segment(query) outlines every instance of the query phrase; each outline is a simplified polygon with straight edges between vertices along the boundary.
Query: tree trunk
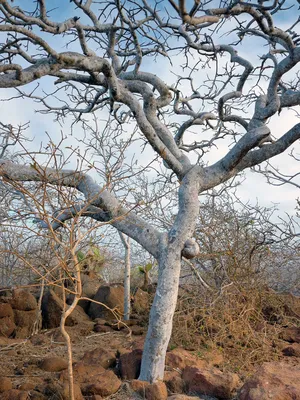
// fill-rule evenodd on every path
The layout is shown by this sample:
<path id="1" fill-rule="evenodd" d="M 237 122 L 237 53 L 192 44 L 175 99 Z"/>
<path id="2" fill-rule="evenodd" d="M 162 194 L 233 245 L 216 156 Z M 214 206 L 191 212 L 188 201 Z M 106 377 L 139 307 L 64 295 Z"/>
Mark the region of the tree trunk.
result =
<path id="1" fill-rule="evenodd" d="M 178 290 L 181 265 L 182 251 L 187 240 L 191 238 L 194 232 L 196 221 L 199 211 L 199 203 L 198 198 L 199 188 L 196 177 L 197 170 L 196 168 L 188 173 L 181 183 L 179 191 L 179 208 L 177 216 L 173 225 L 168 234 L 162 234 L 160 241 L 158 282 L 156 292 L 150 314 L 149 325 L 144 347 L 140 374 L 139 380 L 147 381 L 151 383 L 163 379 L 164 373 L 165 359 L 167 348 L 172 332 L 172 323 L 177 301 Z"/>
<path id="2" fill-rule="evenodd" d="M 130 319 L 131 306 L 130 301 L 131 303 L 130 286 L 130 277 L 131 269 L 130 248 L 130 239 L 131 238 L 127 237 L 127 245 L 125 248 L 125 261 L 124 282 L 124 320 L 127 321 Z"/>
<path id="3" fill-rule="evenodd" d="M 172 246 L 163 251 L 165 253 L 161 258 L 159 264 L 159 272 L 157 289 L 150 314 L 149 326 L 145 343 L 141 368 L 139 379 L 151 383 L 157 380 L 162 380 L 164 373 L 165 357 L 172 330 L 172 323 L 177 301 L 178 289 L 181 264 L 181 250 Z"/>
<path id="4" fill-rule="evenodd" d="M 124 320 L 127 321 L 130 319 L 131 307 L 131 296 L 130 292 L 131 280 L 131 256 L 130 237 L 126 235 L 119 231 L 119 235 L 120 237 L 125 250 L 124 267 Z"/>

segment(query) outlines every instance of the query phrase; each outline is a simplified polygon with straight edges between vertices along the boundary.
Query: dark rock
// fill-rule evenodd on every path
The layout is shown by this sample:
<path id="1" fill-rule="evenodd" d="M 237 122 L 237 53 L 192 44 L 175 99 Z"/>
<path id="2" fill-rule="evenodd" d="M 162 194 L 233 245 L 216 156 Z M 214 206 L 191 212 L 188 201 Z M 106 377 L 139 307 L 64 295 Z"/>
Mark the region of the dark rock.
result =
<path id="1" fill-rule="evenodd" d="M 62 312 L 64 305 L 62 300 L 50 289 L 45 294 L 43 297 L 42 302 L 43 327 L 48 329 L 55 328 L 59 326 Z M 80 306 L 77 306 L 70 316 L 66 319 L 66 326 L 73 326 L 85 321 L 89 321 L 88 317 Z"/>
<path id="2" fill-rule="evenodd" d="M 120 374 L 123 380 L 124 379 L 129 380 L 133 379 L 137 379 L 140 373 L 141 362 L 143 350 L 141 349 L 136 349 L 132 351 L 121 355 L 119 360 L 119 364 Z"/>
<path id="3" fill-rule="evenodd" d="M 283 328 L 285 329 L 281 332 L 280 337 L 283 340 L 292 343 L 297 342 L 295 343 L 300 343 L 300 327 L 289 327 L 287 328 Z"/>
<path id="4" fill-rule="evenodd" d="M 99 347 L 85 353 L 81 361 L 86 364 L 94 364 L 99 365 L 105 368 L 106 369 L 114 366 L 116 362 L 116 358 L 115 353 L 112 352 L 101 347 Z"/>
<path id="5" fill-rule="evenodd" d="M 116 285 L 114 286 L 101 286 L 94 297 L 94 300 L 105 305 L 97 304 L 92 302 L 89 308 L 88 314 L 92 319 L 99 318 L 103 318 L 107 320 L 115 319 L 116 315 L 122 316 L 124 312 L 124 290 L 123 286 Z M 114 312 L 110 311 L 111 308 Z"/>

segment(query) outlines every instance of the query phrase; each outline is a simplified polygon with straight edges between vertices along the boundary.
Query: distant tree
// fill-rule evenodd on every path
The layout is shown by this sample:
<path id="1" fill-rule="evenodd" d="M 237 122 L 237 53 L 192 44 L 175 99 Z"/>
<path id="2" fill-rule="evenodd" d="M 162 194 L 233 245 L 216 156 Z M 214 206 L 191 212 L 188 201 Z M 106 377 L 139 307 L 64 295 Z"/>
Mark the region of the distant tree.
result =
<path id="1" fill-rule="evenodd" d="M 76 215 L 110 223 L 119 231 L 136 241 L 158 261 L 159 266 L 157 290 L 151 310 L 148 332 L 144 347 L 140 379 L 152 382 L 163 378 L 165 356 L 172 329 L 172 320 L 176 304 L 182 256 L 190 260 L 199 254 L 199 246 L 193 238 L 199 211 L 199 194 L 217 186 L 248 168 L 254 167 L 282 153 L 300 138 L 300 122 L 284 132 L 271 132 L 268 125 L 273 116 L 283 112 L 286 118 L 295 115 L 293 108 L 300 105 L 299 75 L 297 70 L 300 60 L 300 36 L 295 29 L 299 23 L 297 4 L 291 10 L 283 1 L 221 1 L 215 8 L 213 2 L 183 1 L 116 0 L 108 2 L 72 0 L 67 11 L 64 3 L 54 10 L 42 0 L 29 4 L 26 11 L 23 1 L 0 0 L 0 29 L 2 33 L 0 77 L 0 89 L 16 88 L 18 97 L 35 99 L 59 120 L 72 115 L 78 121 L 88 117 L 89 113 L 102 111 L 99 121 L 110 118 L 112 135 L 117 128 L 125 136 L 136 126 L 136 134 L 142 136 L 145 151 L 153 159 L 161 160 L 178 188 L 178 207 L 172 226 L 167 230 L 159 231 L 134 210 L 142 204 L 126 207 L 123 197 L 120 201 L 113 190 L 94 181 L 89 174 L 33 164 L 21 165 L 8 160 L 1 160 L 1 175 L 6 182 L 41 182 L 77 190 L 84 195 L 85 200 L 56 214 L 51 229 L 57 229 Z M 38 81 L 41 87 L 45 82 L 56 85 L 52 92 L 30 86 L 27 93 L 20 87 Z M 217 162 L 209 162 L 209 154 L 218 143 L 224 145 Z M 68 11 L 70 16 L 64 21 L 56 21 Z M 191 131 L 197 132 L 196 141 L 191 138 Z M 174 75 L 166 73 L 174 64 Z M 68 49 L 62 49 L 68 43 Z"/>

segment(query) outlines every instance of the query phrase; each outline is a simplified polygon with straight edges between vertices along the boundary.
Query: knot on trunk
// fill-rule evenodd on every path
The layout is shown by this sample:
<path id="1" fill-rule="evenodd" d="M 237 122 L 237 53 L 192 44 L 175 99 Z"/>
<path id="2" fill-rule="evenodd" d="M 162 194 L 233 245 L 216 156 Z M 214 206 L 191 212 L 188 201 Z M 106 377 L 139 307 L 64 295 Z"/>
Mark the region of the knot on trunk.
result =
<path id="1" fill-rule="evenodd" d="M 194 238 L 192 238 L 185 241 L 184 247 L 182 251 L 182 256 L 188 259 L 190 259 L 194 258 L 198 256 L 200 252 L 200 249 L 198 244 Z"/>

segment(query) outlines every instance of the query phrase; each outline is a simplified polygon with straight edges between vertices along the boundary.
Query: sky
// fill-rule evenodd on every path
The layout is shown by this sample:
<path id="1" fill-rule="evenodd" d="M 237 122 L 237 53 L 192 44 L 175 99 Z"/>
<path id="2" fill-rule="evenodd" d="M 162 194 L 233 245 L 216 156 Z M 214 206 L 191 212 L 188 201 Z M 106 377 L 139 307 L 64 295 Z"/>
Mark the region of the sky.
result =
<path id="1" fill-rule="evenodd" d="M 30 126 L 27 135 L 31 138 L 30 149 L 38 149 L 41 142 L 45 143 L 49 140 L 46 131 L 54 142 L 60 140 L 62 131 L 67 136 L 71 129 L 69 120 L 62 127 L 53 121 L 53 115 L 40 114 L 35 111 L 42 107 L 30 100 L 15 99 L 9 102 L 0 101 L 0 113 L 2 122 L 17 125 L 30 121 Z M 278 214 L 282 215 L 286 212 L 291 214 L 295 213 L 296 199 L 299 195 L 299 190 L 296 186 L 287 185 L 276 187 L 267 184 L 265 178 L 259 174 L 248 171 L 245 180 L 238 190 L 239 195 L 244 202 L 249 201 L 254 204 L 258 203 L 264 206 L 278 205 Z M 167 63 L 160 61 L 156 63 L 152 61 L 143 65 L 142 69 L 150 71 L 160 71 L 161 76 L 171 84 L 174 77 L 173 73 L 183 73 L 180 65 L 182 61 L 181 54 L 172 58 L 173 68 Z M 279 137 L 299 120 L 295 112 L 283 112 L 280 116 L 274 117 L 268 124 L 274 137 Z M 67 16 L 73 16 L 76 12 L 73 5 L 68 1 L 63 1 L 63 8 L 61 0 L 51 0 L 52 8 L 59 7 L 53 14 L 57 20 L 62 20 Z M 258 55 L 264 54 L 268 49 L 258 47 L 258 41 L 252 39 L 245 42 L 239 50 L 241 55 L 256 60 Z M 292 160 L 285 154 L 274 158 L 274 165 L 285 173 L 296 173 L 299 169 L 300 163 Z M 212 164 L 228 151 L 228 142 L 219 142 L 217 147 L 208 155 L 206 162 Z M 145 163 L 153 157 L 153 152 L 149 149 L 140 156 L 140 145 L 133 147 L 129 156 L 135 153 L 137 159 Z M 278 19 L 278 23 L 288 26 L 294 12 L 292 8 L 291 10 Z M 53 78 L 43 78 L 40 83 L 46 91 L 52 89 Z M 4 99 L 14 94 L 13 90 L 2 90 L 0 92 L 0 99 Z M 33 4 L 28 0 L 15 1 L 15 5 Z M 65 142 L 64 147 L 74 145 L 74 138 L 70 138 Z M 80 137 L 82 128 L 78 124 L 73 131 Z M 299 142 L 295 146 L 296 155 L 300 153 Z M 56 36 L 49 39 L 51 44 L 56 43 L 57 49 Z M 295 1 L 289 0 L 286 5 L 294 5 Z M 28 91 L 29 87 L 25 87 L 21 88 Z M 30 87 L 35 87 L 35 82 Z M 300 28 L 296 26 L 295 30 Z"/>

